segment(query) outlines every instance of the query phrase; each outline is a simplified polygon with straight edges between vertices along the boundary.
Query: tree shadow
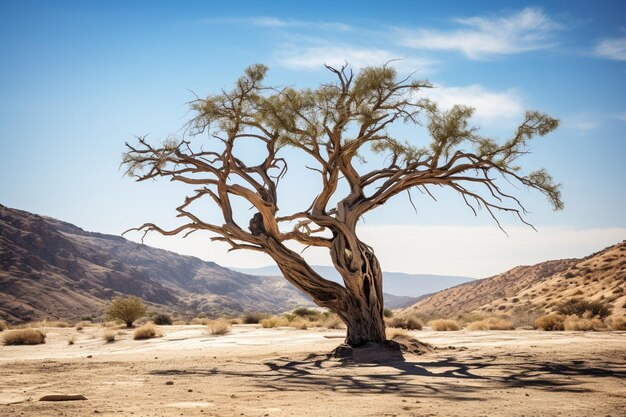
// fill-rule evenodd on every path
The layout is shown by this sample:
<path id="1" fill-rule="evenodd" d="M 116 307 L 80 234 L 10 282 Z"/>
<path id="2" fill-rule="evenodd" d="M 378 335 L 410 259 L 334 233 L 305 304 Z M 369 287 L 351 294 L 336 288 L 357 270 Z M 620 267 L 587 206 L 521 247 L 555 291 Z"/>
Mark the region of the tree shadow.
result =
<path id="1" fill-rule="evenodd" d="M 280 358 L 264 362 L 246 364 L 259 371 L 242 371 L 226 367 L 203 370 L 171 370 L 153 371 L 157 375 L 218 375 L 250 379 L 262 390 L 279 391 L 316 391 L 327 390 L 361 394 L 394 393 L 407 397 L 444 397 L 451 400 L 472 401 L 485 400 L 488 392 L 495 389 L 522 388 L 526 387 L 554 392 L 576 393 L 594 391 L 588 387 L 589 378 L 615 378 L 618 383 L 626 377 L 626 365 L 622 362 L 603 362 L 601 367 L 588 365 L 583 361 L 572 361 L 565 363 L 555 363 L 534 359 L 529 355 L 519 357 L 514 354 L 502 355 L 443 354 L 437 353 L 403 360 L 397 360 L 380 363 L 358 363 L 338 360 L 329 354 L 309 356 L 301 360 Z"/>

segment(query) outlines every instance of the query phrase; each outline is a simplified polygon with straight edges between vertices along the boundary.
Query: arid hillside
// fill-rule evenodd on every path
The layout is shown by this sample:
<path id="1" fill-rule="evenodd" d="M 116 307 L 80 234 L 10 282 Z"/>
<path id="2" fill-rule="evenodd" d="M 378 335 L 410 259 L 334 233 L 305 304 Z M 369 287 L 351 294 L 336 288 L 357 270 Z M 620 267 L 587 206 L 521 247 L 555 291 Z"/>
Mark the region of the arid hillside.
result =
<path id="1" fill-rule="evenodd" d="M 549 261 L 530 266 L 519 266 L 501 274 L 454 287 L 429 296 L 403 311 L 404 315 L 417 312 L 423 314 L 444 317 L 452 317 L 472 312 L 513 315 L 523 313 L 541 314 L 555 311 L 558 305 L 569 298 L 599 301 L 606 303 L 612 310 L 612 314 L 621 316 L 625 313 L 626 295 L 626 240 L 582 259 L 569 259 Z"/>
<path id="2" fill-rule="evenodd" d="M 188 314 L 237 314 L 247 310 L 259 310 L 278 313 L 301 305 L 310 305 L 310 300 L 281 277 L 254 276 L 233 271 L 213 263 L 138 244 L 117 236 L 87 232 L 71 224 L 0 205 L 0 318 L 11 322 L 59 318 L 72 320 L 87 316 L 99 316 L 105 303 L 116 295 L 135 295 L 144 299 L 155 309 Z"/>

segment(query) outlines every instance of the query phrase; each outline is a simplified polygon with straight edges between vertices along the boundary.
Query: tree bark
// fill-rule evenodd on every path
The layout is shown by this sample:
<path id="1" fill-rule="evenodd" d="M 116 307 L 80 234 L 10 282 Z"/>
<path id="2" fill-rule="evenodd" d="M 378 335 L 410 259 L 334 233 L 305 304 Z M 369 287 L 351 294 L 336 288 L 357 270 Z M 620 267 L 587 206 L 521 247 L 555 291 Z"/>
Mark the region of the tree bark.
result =
<path id="1" fill-rule="evenodd" d="M 342 275 L 347 292 L 347 296 L 335 310 L 347 327 L 347 337 L 345 342 L 351 346 L 360 346 L 370 342 L 381 343 L 386 340 L 383 312 L 382 271 L 372 248 L 357 240 L 358 251 L 353 252 L 346 248 L 345 243 L 340 237 L 331 251 L 331 256 L 336 268 Z"/>

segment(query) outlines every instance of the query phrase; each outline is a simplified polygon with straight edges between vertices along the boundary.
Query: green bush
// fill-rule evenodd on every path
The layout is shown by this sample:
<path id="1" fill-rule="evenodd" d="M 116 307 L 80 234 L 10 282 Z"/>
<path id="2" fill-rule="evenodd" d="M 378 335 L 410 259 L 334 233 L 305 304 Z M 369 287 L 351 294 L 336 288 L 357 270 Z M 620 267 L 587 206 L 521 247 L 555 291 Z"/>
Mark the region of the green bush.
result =
<path id="1" fill-rule="evenodd" d="M 383 316 L 386 318 L 391 318 L 393 315 L 393 311 L 387 308 L 384 308 L 383 312 Z"/>
<path id="2" fill-rule="evenodd" d="M 114 298 L 106 309 L 106 313 L 109 318 L 114 320 L 118 319 L 124 322 L 127 328 L 132 327 L 133 322 L 146 314 L 146 307 L 143 301 L 139 297 L 133 296 L 127 297 L 118 297 Z"/>

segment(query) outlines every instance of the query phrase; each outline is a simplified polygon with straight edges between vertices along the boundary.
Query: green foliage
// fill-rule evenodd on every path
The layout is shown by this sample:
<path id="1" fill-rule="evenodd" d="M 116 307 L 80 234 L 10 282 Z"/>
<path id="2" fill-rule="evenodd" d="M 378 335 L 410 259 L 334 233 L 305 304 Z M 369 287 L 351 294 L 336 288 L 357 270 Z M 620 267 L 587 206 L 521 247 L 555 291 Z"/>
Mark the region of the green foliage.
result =
<path id="1" fill-rule="evenodd" d="M 106 309 L 106 313 L 109 319 L 114 320 L 120 320 L 124 322 L 127 327 L 131 327 L 134 321 L 144 316 L 147 310 L 145 304 L 139 297 L 133 296 L 127 297 L 118 297 L 114 298 Z"/>
<path id="2" fill-rule="evenodd" d="M 386 318 L 391 318 L 393 315 L 393 311 L 387 308 L 384 308 L 383 311 L 383 316 Z"/>

